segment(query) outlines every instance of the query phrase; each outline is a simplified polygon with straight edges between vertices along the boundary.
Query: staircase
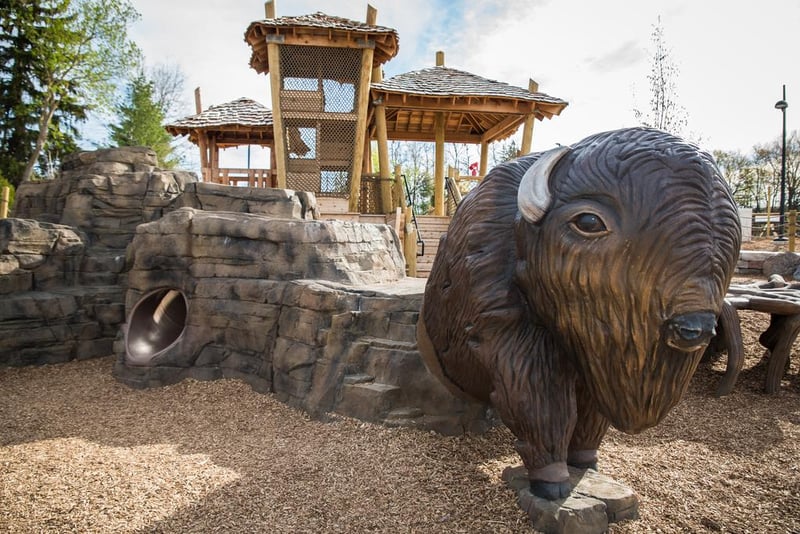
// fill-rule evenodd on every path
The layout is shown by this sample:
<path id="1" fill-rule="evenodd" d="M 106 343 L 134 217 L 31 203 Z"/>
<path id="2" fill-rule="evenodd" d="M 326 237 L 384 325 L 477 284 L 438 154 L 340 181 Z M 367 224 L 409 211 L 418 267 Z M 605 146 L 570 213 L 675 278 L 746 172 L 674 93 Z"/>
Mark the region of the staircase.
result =
<path id="1" fill-rule="evenodd" d="M 424 256 L 417 256 L 417 277 L 423 278 L 427 278 L 431 270 L 434 259 L 438 249 L 440 237 L 446 232 L 451 218 L 447 216 L 419 215 L 416 218 L 421 238 L 424 243 Z"/>

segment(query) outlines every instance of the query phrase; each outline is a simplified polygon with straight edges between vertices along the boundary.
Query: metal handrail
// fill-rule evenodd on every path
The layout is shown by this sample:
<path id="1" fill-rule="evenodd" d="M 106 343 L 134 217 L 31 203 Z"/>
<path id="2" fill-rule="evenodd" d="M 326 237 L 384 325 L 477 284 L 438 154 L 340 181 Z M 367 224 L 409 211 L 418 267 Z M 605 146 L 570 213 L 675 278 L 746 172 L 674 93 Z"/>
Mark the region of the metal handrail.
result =
<path id="1" fill-rule="evenodd" d="M 416 242 L 418 247 L 416 256 L 424 256 L 425 244 L 421 237 L 420 229 L 417 221 L 413 202 L 411 202 L 411 196 L 410 191 L 405 174 L 401 174 L 406 194 L 406 205 L 411 208 L 412 221 L 416 229 L 416 235 L 417 237 Z"/>

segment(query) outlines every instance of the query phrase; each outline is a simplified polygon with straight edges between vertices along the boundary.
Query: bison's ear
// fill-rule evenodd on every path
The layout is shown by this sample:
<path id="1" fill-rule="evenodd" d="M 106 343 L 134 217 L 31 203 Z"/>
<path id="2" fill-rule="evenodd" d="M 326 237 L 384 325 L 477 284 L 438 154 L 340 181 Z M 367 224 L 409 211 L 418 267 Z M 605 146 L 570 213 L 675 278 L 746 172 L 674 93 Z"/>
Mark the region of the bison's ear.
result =
<path id="1" fill-rule="evenodd" d="M 562 146 L 543 153 L 526 172 L 521 181 L 518 193 L 518 208 L 523 218 L 532 223 L 538 222 L 542 217 L 550 204 L 551 196 L 549 185 L 549 175 L 558 162 L 571 148 L 567 146 Z"/>

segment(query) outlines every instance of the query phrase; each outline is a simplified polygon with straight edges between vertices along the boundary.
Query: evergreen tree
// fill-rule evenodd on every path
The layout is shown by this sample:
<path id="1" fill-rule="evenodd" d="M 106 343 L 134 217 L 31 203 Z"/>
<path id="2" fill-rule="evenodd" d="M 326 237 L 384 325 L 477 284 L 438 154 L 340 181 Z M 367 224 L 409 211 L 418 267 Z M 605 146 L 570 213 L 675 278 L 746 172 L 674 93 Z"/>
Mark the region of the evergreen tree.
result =
<path id="1" fill-rule="evenodd" d="M 163 128 L 164 116 L 163 104 L 157 102 L 154 92 L 154 84 L 146 78 L 144 74 L 140 73 L 129 83 L 124 101 L 116 106 L 116 112 L 120 123 L 108 126 L 112 143 L 117 146 L 146 146 L 152 148 L 156 153 L 161 166 L 168 168 L 174 167 L 178 162 L 171 145 L 172 136 Z"/>
<path id="2" fill-rule="evenodd" d="M 47 14 L 40 2 L 21 0 L 10 0 L 0 6 L 0 174 L 17 183 L 22 172 L 36 138 L 36 110 L 35 101 L 40 95 L 29 67 L 34 61 L 34 49 L 38 30 Z"/>
<path id="3" fill-rule="evenodd" d="M 127 72 L 138 60 L 138 51 L 127 35 L 127 27 L 138 15 L 127 0 L 6 0 L 0 4 L 0 153 L 0 170 L 15 185 L 32 177 L 37 164 L 49 161 L 53 167 L 62 154 L 75 149 L 76 124 L 86 119 L 88 111 L 95 109 L 108 109 L 115 93 L 115 79 Z"/>

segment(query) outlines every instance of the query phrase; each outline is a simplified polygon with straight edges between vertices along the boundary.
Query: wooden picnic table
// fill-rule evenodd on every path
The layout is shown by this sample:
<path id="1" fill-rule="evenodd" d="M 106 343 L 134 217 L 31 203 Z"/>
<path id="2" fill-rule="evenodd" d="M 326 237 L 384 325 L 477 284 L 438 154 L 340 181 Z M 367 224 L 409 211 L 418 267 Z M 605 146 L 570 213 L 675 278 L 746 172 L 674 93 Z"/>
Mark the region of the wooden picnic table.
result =
<path id="1" fill-rule="evenodd" d="M 706 355 L 716 355 L 727 349 L 728 356 L 726 372 L 717 389 L 717 396 L 729 394 L 733 388 L 744 361 L 744 350 L 738 311 L 746 309 L 770 314 L 770 326 L 759 336 L 759 343 L 766 348 L 763 358 L 767 360 L 767 371 L 765 383 L 765 391 L 770 394 L 778 391 L 782 377 L 786 370 L 794 342 L 800 332 L 800 282 L 787 282 L 779 275 L 772 275 L 768 281 L 749 284 L 733 285 L 729 287 L 717 326 L 717 336 L 711 341 Z"/>

